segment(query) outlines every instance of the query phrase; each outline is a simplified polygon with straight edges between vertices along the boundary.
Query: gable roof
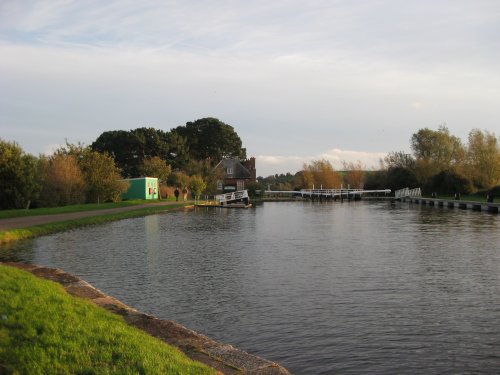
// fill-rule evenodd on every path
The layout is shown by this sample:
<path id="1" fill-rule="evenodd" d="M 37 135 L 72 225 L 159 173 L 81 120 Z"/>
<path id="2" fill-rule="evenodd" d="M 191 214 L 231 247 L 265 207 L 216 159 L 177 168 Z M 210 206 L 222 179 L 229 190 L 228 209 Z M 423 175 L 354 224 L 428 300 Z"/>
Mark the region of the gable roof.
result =
<path id="1" fill-rule="evenodd" d="M 224 159 L 219 162 L 215 169 L 222 169 L 223 174 L 224 178 L 248 179 L 252 177 L 250 171 L 244 166 L 241 163 L 238 159 L 232 158 Z M 230 176 L 227 173 L 228 168 L 231 168 L 233 172 Z"/>

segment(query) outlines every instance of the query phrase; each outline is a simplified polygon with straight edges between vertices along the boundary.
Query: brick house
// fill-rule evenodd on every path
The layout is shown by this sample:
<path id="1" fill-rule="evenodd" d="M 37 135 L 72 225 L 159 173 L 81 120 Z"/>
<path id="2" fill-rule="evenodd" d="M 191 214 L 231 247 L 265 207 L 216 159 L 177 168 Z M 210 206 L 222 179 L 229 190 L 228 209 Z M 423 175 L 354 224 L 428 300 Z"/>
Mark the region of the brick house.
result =
<path id="1" fill-rule="evenodd" d="M 230 158 L 224 159 L 217 164 L 214 170 L 218 170 L 221 176 L 221 180 L 219 180 L 217 188 L 219 192 L 228 192 L 240 190 L 244 190 L 248 184 L 256 181 L 255 157 L 252 157 L 246 160 L 240 160 L 236 158 Z"/>

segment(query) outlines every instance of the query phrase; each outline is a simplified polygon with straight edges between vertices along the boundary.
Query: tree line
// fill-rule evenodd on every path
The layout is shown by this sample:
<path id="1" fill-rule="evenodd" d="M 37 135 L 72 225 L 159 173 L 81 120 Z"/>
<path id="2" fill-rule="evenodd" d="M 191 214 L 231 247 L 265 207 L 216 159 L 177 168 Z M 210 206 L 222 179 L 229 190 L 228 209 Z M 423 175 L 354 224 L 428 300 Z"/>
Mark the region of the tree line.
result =
<path id="1" fill-rule="evenodd" d="M 185 126 L 179 126 L 169 131 L 165 131 L 151 127 L 143 127 L 128 131 L 121 130 L 107 131 L 101 134 L 90 146 L 95 151 L 109 153 L 113 158 L 125 177 L 136 177 L 142 173 L 142 165 L 145 160 L 156 157 L 162 159 L 174 170 L 189 170 L 195 168 L 192 164 L 196 164 L 200 161 L 207 161 L 211 164 L 218 163 L 222 158 L 229 157 L 246 158 L 246 149 L 242 147 L 242 141 L 232 126 L 214 118 L 204 118 L 191 122 L 187 122 Z"/>
<path id="2" fill-rule="evenodd" d="M 282 174 L 277 174 L 266 177 L 258 177 L 258 189 L 262 188 L 267 189 L 268 187 L 272 190 L 281 191 L 285 191 L 316 188 L 318 189 L 322 188 L 326 189 L 343 187 L 346 188 L 363 188 L 366 174 L 364 167 L 360 161 L 352 162 L 342 161 L 343 170 L 336 171 L 328 160 L 322 159 L 320 160 L 314 160 L 308 163 L 303 163 L 303 169 L 294 175 L 290 173 Z"/>
<path id="3" fill-rule="evenodd" d="M 425 194 L 430 194 L 434 193 L 442 195 L 486 193 L 494 191 L 497 196 L 500 192 L 500 142 L 494 133 L 484 130 L 474 129 L 469 132 L 467 143 L 452 134 L 446 126 L 442 125 L 436 130 L 424 128 L 413 134 L 410 141 L 412 155 L 401 151 L 390 152 L 381 163 L 381 169 L 379 173 L 372 174 L 371 178 L 365 182 L 370 186 L 380 186 L 384 184 L 393 190 L 405 187 L 421 187 Z"/>
<path id="4" fill-rule="evenodd" d="M 425 194 L 453 195 L 454 193 L 467 194 L 494 192 L 495 196 L 500 194 L 500 142 L 494 133 L 485 130 L 471 129 L 466 143 L 452 134 L 446 126 L 442 125 L 436 130 L 426 128 L 420 129 L 411 136 L 410 143 L 412 154 L 401 151 L 392 151 L 381 161 L 377 170 L 366 170 L 360 162 L 343 162 L 342 170 L 336 171 L 328 160 L 315 160 L 303 165 L 303 169 L 294 175 L 289 173 L 258 178 L 260 188 L 278 190 L 299 190 L 303 188 L 340 188 L 341 186 L 355 188 L 396 190 L 406 187 L 421 187 Z"/>
<path id="5" fill-rule="evenodd" d="M 127 131 L 117 130 L 103 132 L 90 146 L 67 144 L 48 156 L 42 155 L 38 157 L 25 153 L 17 143 L 0 139 L 0 208 L 48 207 L 89 202 L 117 201 L 128 186 L 123 178 L 144 176 L 157 177 L 162 183 L 160 191 L 164 197 L 172 193 L 175 187 L 187 187 L 198 195 L 202 193 L 210 195 L 215 194 L 220 176 L 214 167 L 224 157 L 246 158 L 246 151 L 233 127 L 214 118 L 203 118 L 168 131 L 147 127 Z M 410 142 L 412 154 L 399 151 L 390 152 L 380 163 L 380 169 L 368 171 L 360 162 L 343 162 L 343 169 L 337 172 L 328 160 L 314 160 L 303 165 L 303 169 L 294 175 L 289 173 L 257 178 L 257 182 L 247 185 L 251 193 L 269 188 L 273 190 L 298 190 L 302 188 L 337 188 L 341 186 L 355 188 L 396 190 L 405 187 L 421 187 L 426 194 L 436 193 L 446 195 L 457 193 L 466 194 L 490 191 L 500 195 L 500 142 L 494 133 L 484 130 L 474 129 L 470 132 L 466 143 L 450 133 L 446 126 L 440 126 L 437 131 L 425 127 L 412 135 Z"/>
<path id="6" fill-rule="evenodd" d="M 161 190 L 164 196 L 174 191 L 172 187 L 188 187 L 199 196 L 202 192 L 215 193 L 218 176 L 214 169 L 215 164 L 226 157 L 246 158 L 246 151 L 240 138 L 233 127 L 214 118 L 203 118 L 167 131 L 150 127 L 143 127 L 128 131 L 122 130 L 105 131 L 89 146 L 68 143 L 49 156 L 42 155 L 38 157 L 25 153 L 17 143 L 0 139 L 0 209 L 35 207 L 48 207 L 72 204 L 111 201 L 117 201 L 129 185 L 122 179 L 145 176 L 156 177 L 163 183 Z"/>

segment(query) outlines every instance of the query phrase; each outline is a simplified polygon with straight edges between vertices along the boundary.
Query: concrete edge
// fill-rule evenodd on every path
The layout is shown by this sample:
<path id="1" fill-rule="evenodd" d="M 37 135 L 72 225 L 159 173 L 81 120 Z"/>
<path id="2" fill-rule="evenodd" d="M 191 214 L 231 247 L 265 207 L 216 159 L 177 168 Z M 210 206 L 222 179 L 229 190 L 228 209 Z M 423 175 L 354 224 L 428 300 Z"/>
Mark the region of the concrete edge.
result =
<path id="1" fill-rule="evenodd" d="M 29 272 L 38 277 L 50 280 L 61 284 L 69 294 L 92 301 L 95 304 L 123 317 L 127 323 L 146 332 L 151 335 L 179 349 L 192 359 L 214 368 L 223 374 L 290 375 L 290 372 L 278 364 L 250 354 L 236 348 L 230 345 L 217 342 L 199 333 L 189 329 L 173 321 L 160 319 L 152 315 L 146 314 L 128 306 L 116 299 L 107 295 L 82 279 L 62 270 L 36 265 L 11 262 L 0 262 L 1 264 L 18 268 Z"/>

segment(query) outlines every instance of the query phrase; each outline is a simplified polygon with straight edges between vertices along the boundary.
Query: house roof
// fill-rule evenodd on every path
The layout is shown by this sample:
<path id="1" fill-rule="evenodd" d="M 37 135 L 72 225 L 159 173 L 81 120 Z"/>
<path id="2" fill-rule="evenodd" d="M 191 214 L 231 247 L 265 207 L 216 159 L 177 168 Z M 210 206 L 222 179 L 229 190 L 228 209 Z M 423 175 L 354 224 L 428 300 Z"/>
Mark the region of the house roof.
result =
<path id="1" fill-rule="evenodd" d="M 225 178 L 247 179 L 252 177 L 250 171 L 244 166 L 241 163 L 238 159 L 223 159 L 214 169 L 222 169 Z M 231 175 L 227 174 L 228 168 L 231 168 L 233 173 Z"/>

